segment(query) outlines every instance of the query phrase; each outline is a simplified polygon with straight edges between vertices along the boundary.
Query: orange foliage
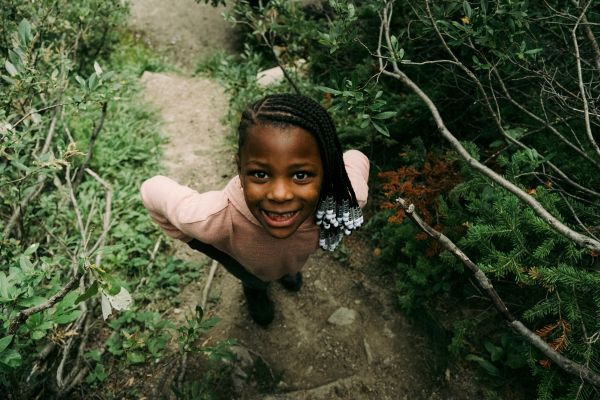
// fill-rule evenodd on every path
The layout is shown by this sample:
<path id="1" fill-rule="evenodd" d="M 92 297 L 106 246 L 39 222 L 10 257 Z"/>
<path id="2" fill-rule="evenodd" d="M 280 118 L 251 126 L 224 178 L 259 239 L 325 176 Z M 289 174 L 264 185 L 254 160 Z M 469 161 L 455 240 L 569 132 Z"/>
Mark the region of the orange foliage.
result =
<path id="1" fill-rule="evenodd" d="M 404 166 L 394 171 L 380 172 L 379 177 L 384 180 L 383 192 L 390 201 L 383 202 L 381 209 L 395 209 L 396 213 L 387 220 L 391 223 L 402 223 L 406 216 L 404 210 L 393 202 L 397 197 L 401 197 L 414 204 L 418 213 L 428 224 L 433 225 L 436 230 L 440 230 L 444 227 L 438 223 L 432 224 L 437 221 L 437 200 L 440 195 L 448 192 L 459 183 L 460 178 L 454 166 L 454 162 L 439 158 L 432 153 L 428 153 L 425 162 L 420 170 L 412 166 Z M 426 251 L 426 255 L 431 256 L 438 254 L 441 248 L 437 241 L 432 241 L 430 248 Z M 428 235 L 422 232 L 416 235 L 416 240 L 426 240 Z"/>
<path id="2" fill-rule="evenodd" d="M 552 324 L 549 324 L 540 329 L 536 331 L 536 334 L 543 339 L 546 340 L 551 347 L 558 352 L 561 352 L 568 344 L 568 334 L 570 333 L 571 327 L 567 321 L 561 319 L 556 322 Z M 547 359 L 543 359 L 538 361 L 541 366 L 545 368 L 549 368 L 551 364 L 551 361 Z M 549 338 L 555 331 L 559 334 L 555 337 L 550 342 L 545 338 Z"/>

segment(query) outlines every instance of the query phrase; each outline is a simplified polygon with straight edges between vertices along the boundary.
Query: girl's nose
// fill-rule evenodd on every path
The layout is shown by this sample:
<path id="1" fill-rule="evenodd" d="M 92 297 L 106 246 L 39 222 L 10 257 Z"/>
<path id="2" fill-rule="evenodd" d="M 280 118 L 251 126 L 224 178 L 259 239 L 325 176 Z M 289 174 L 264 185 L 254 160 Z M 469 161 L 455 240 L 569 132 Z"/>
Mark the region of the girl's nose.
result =
<path id="1" fill-rule="evenodd" d="M 282 179 L 278 179 L 273 182 L 269 191 L 267 194 L 267 199 L 274 201 L 279 202 L 287 201 L 293 199 L 293 192 L 290 187 L 289 183 Z"/>

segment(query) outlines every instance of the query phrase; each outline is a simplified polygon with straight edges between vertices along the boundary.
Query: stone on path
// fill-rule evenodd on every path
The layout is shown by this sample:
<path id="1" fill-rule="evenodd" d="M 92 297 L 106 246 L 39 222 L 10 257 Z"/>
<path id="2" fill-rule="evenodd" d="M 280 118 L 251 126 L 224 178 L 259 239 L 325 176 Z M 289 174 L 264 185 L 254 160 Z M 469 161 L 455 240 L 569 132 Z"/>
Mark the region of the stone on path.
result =
<path id="1" fill-rule="evenodd" d="M 356 317 L 356 311 L 349 309 L 345 307 L 340 307 L 328 318 L 328 322 L 335 325 L 341 326 L 350 325 L 355 321 Z"/>

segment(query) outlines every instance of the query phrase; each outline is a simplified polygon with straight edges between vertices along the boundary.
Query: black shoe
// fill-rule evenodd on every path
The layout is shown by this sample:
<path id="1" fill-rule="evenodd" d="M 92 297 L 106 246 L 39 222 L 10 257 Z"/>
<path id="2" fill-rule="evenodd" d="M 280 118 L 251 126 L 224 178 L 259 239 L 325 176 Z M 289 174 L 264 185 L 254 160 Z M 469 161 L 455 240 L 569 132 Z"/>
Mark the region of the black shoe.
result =
<path id="1" fill-rule="evenodd" d="M 294 276 L 287 274 L 282 277 L 278 281 L 285 289 L 292 292 L 296 292 L 300 290 L 302 286 L 303 282 L 302 276 L 301 272 L 297 272 Z"/>
<path id="2" fill-rule="evenodd" d="M 243 290 L 247 303 L 250 315 L 255 322 L 261 326 L 266 327 L 274 320 L 274 305 L 268 296 L 267 290 L 254 289 L 243 286 Z"/>

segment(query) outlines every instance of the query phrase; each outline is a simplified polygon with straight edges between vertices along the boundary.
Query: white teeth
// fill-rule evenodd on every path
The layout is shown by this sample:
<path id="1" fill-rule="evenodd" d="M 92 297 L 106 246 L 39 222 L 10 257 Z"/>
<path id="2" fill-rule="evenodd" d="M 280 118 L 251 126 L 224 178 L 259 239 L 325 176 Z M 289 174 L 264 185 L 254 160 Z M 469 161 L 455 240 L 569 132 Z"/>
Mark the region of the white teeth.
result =
<path id="1" fill-rule="evenodd" d="M 289 218 L 291 217 L 296 213 L 294 212 L 280 213 L 266 212 L 267 215 L 272 218 Z"/>

